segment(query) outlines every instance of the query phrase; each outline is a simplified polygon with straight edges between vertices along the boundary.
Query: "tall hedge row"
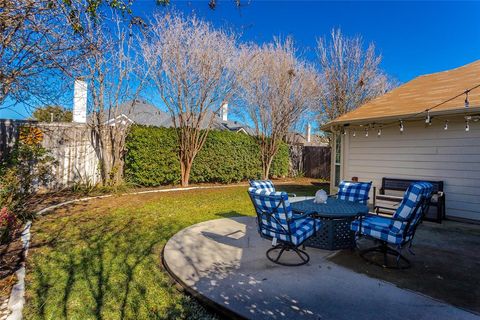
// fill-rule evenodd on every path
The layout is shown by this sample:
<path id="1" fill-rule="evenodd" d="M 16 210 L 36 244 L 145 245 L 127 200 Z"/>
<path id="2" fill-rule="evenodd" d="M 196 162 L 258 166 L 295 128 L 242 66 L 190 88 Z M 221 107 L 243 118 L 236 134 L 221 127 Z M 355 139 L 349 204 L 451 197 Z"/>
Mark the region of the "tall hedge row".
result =
<path id="1" fill-rule="evenodd" d="M 211 131 L 204 146 L 195 159 L 192 169 L 190 181 L 194 183 L 199 182 L 214 182 L 225 183 L 236 182 L 261 176 L 260 150 L 253 137 L 240 133 L 225 131 Z M 133 126 L 127 138 L 126 146 L 127 150 L 125 168 L 125 177 L 128 182 L 138 185 L 147 186 L 154 186 L 180 183 L 180 165 L 177 156 L 176 136 L 173 128 L 162 128 L 139 126 Z M 288 145 L 282 144 L 280 150 L 272 163 L 271 176 L 284 176 L 288 175 L 289 157 Z"/>

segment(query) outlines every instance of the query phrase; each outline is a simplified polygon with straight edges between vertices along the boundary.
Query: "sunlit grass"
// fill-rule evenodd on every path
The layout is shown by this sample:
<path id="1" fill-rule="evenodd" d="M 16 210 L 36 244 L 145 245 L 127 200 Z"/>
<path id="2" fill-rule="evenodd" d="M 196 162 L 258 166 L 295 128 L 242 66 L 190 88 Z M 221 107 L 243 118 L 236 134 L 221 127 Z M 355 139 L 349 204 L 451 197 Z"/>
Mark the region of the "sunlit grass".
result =
<path id="1" fill-rule="evenodd" d="M 61 209 L 35 221 L 33 228 L 32 248 L 28 259 L 27 280 L 27 304 L 24 314 L 27 319 L 143 319 L 190 319 L 211 318 L 211 314 L 200 306 L 191 298 L 177 291 L 161 263 L 161 250 L 168 239 L 178 231 L 188 226 L 202 221 L 238 215 L 255 215 L 244 186 L 219 189 L 209 189 L 105 198 Z M 311 185 L 280 186 L 285 191 L 312 195 L 318 188 Z"/>

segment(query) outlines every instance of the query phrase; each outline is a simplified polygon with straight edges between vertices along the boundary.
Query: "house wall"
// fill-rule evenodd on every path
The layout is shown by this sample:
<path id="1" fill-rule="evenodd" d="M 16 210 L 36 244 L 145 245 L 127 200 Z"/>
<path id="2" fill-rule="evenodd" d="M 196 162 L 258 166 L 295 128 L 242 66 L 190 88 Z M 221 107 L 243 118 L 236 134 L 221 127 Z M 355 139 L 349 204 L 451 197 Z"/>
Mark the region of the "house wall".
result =
<path id="1" fill-rule="evenodd" d="M 342 135 L 344 142 L 342 160 L 342 179 L 350 179 L 354 176 L 358 176 L 360 181 L 373 181 L 373 185 L 380 189 L 382 177 L 436 180 L 443 180 L 446 197 L 446 216 L 450 217 L 480 220 L 480 122 L 470 122 L 470 132 L 465 132 L 465 122 L 464 117 L 449 118 L 448 130 L 444 130 L 444 120 L 434 119 L 432 125 L 427 127 L 423 121 L 413 123 L 405 122 L 405 132 L 401 134 L 397 125 L 382 129 L 382 135 L 378 138 L 376 129 L 370 130 L 367 138 L 363 130 L 357 130 L 354 138 L 350 129 L 347 135 Z"/>

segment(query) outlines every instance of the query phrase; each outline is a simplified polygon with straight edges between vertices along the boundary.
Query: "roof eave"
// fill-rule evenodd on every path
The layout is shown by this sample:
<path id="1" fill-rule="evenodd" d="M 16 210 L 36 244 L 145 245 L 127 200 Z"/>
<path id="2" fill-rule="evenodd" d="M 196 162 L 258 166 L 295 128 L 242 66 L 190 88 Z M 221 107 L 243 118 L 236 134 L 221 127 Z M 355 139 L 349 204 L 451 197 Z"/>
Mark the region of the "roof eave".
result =
<path id="1" fill-rule="evenodd" d="M 424 113 L 412 113 L 408 114 L 404 114 L 383 117 L 367 118 L 347 120 L 333 120 L 320 127 L 322 131 L 333 132 L 332 128 L 336 126 L 355 125 L 360 125 L 376 123 L 379 124 L 386 122 L 395 120 L 410 119 L 419 119 L 425 116 Z M 461 107 L 463 108 L 434 111 L 436 110 L 430 111 L 430 116 L 458 115 L 463 114 L 467 115 L 469 114 L 480 113 L 480 106 L 476 106 L 474 107 L 469 107 L 468 109 Z"/>

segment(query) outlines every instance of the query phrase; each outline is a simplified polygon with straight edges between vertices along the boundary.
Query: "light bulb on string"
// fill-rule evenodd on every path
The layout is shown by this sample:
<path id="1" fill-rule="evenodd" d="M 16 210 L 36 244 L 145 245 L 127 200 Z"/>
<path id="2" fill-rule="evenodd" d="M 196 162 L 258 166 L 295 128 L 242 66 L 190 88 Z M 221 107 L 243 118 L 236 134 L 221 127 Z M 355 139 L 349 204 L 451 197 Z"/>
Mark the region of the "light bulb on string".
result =
<path id="1" fill-rule="evenodd" d="M 426 124 L 431 125 L 431 118 L 429 110 L 427 110 L 427 115 L 425 121 Z"/>
<path id="2" fill-rule="evenodd" d="M 469 90 L 466 90 L 465 93 L 466 96 L 465 101 L 465 108 L 469 108 L 469 100 L 468 98 Z"/>
<path id="3" fill-rule="evenodd" d="M 354 128 L 353 133 L 353 137 L 356 137 L 356 130 Z"/>
<path id="4" fill-rule="evenodd" d="M 379 128 L 377 134 L 378 137 L 380 137 L 382 133 L 382 128 Z"/>
<path id="5" fill-rule="evenodd" d="M 369 133 L 368 128 L 365 128 L 365 137 L 368 137 Z"/>
<path id="6" fill-rule="evenodd" d="M 400 126 L 399 124 L 400 130 L 400 132 L 403 133 L 404 131 L 404 129 L 403 120 L 400 120 Z"/>
<path id="7" fill-rule="evenodd" d="M 469 121 L 469 117 L 466 117 L 465 131 L 468 132 L 470 131 Z"/>
<path id="8" fill-rule="evenodd" d="M 448 120 L 446 120 L 444 126 L 444 130 L 448 130 Z"/>

